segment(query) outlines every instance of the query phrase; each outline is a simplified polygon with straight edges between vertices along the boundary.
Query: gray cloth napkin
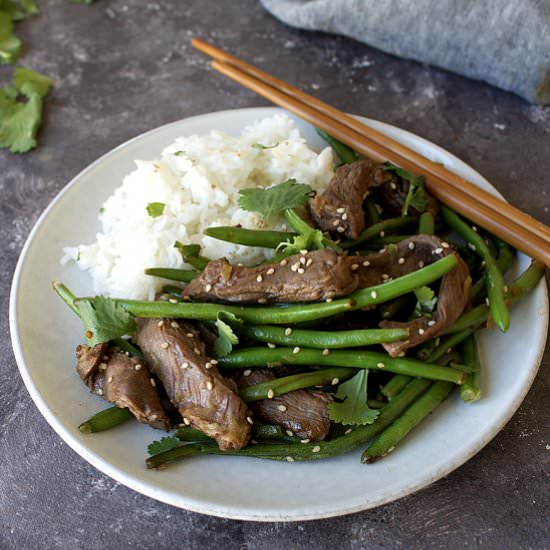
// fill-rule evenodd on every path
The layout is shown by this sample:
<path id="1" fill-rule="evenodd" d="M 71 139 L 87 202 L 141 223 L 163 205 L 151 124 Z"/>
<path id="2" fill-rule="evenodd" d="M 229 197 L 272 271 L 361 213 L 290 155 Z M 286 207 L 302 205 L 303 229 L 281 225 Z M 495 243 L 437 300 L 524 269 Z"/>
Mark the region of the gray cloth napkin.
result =
<path id="1" fill-rule="evenodd" d="M 542 104 L 550 104 L 550 0 L 288 0 L 261 0 L 264 6 L 279 19 L 291 26 L 346 35 L 392 54 L 437 66 L 468 77 L 485 81 L 495 86 L 514 92 L 531 102 Z"/>

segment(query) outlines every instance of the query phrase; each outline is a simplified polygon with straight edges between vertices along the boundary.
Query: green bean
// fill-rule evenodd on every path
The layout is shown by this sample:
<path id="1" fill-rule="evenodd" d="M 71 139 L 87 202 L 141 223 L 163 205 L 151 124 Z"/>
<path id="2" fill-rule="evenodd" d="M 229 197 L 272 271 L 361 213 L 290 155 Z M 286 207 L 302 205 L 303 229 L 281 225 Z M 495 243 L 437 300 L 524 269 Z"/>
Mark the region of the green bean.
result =
<path id="1" fill-rule="evenodd" d="M 404 412 L 430 385 L 429 380 L 416 379 L 403 390 L 400 395 L 381 409 L 378 417 L 373 424 L 358 427 L 346 434 L 328 441 L 307 443 L 285 444 L 253 445 L 237 451 L 221 451 L 216 444 L 196 444 L 184 445 L 173 450 L 153 456 L 146 460 L 147 468 L 156 468 L 166 463 L 190 456 L 208 454 L 247 456 L 275 460 L 300 461 L 322 459 L 346 453 L 365 443 L 382 431 Z"/>
<path id="2" fill-rule="evenodd" d="M 466 376 L 464 384 L 461 388 L 461 397 L 464 402 L 473 402 L 479 400 L 481 396 L 480 383 L 480 364 L 477 347 L 474 336 L 472 335 L 467 339 L 465 340 L 462 348 L 463 352 L 464 362 L 473 367 L 473 371 Z"/>
<path id="3" fill-rule="evenodd" d="M 412 378 L 411 376 L 396 374 L 381 388 L 381 393 L 390 401 L 401 392 L 406 385 L 411 382 Z"/>
<path id="4" fill-rule="evenodd" d="M 473 325 L 463 330 L 454 333 L 445 338 L 443 338 L 440 344 L 434 349 L 431 352 L 425 359 L 428 362 L 435 362 L 451 349 L 458 345 L 471 335 L 480 325 Z"/>
<path id="5" fill-rule="evenodd" d="M 408 308 L 412 309 L 412 308 L 415 303 L 415 298 L 413 294 L 406 294 L 390 302 L 382 304 L 380 307 L 380 314 L 383 319 L 391 319 L 395 317 L 398 313 Z"/>
<path id="6" fill-rule="evenodd" d="M 358 238 L 355 240 L 345 240 L 340 243 L 340 248 L 345 249 L 355 248 L 362 243 L 371 240 L 376 237 L 380 238 L 382 232 L 382 236 L 387 232 L 388 232 L 410 226 L 416 223 L 416 218 L 409 216 L 401 216 L 399 217 L 387 219 L 373 225 L 362 231 Z"/>
<path id="7" fill-rule="evenodd" d="M 331 368 L 329 369 L 321 369 L 317 371 L 286 376 L 253 385 L 240 389 L 239 393 L 242 399 L 247 403 L 270 398 L 288 393 L 296 390 L 318 385 L 322 385 L 336 381 L 347 379 L 357 372 L 355 369 L 347 368 Z"/>
<path id="8" fill-rule="evenodd" d="M 368 346 L 407 339 L 409 335 L 408 329 L 368 329 L 344 331 L 328 331 L 293 329 L 290 334 L 283 328 L 275 326 L 263 325 L 248 326 L 235 324 L 234 329 L 249 338 L 264 342 L 289 346 L 301 346 L 320 349 L 331 349 Z"/>
<path id="9" fill-rule="evenodd" d="M 425 212 L 421 214 L 419 220 L 418 233 L 421 234 L 433 235 L 435 230 L 434 223 L 434 218 L 431 212 Z"/>
<path id="10" fill-rule="evenodd" d="M 236 244 L 267 248 L 276 248 L 280 243 L 292 240 L 297 234 L 292 232 L 257 230 L 228 226 L 221 226 L 219 227 L 210 227 L 205 230 L 205 234 L 210 237 L 220 240 Z"/>
<path id="11" fill-rule="evenodd" d="M 286 209 L 285 212 L 285 218 L 287 222 L 298 234 L 302 235 L 310 233 L 315 230 L 304 220 L 292 209 Z M 335 250 L 340 250 L 340 247 L 333 241 L 329 237 L 324 236 L 322 240 L 323 245 L 328 248 Z"/>
<path id="12" fill-rule="evenodd" d="M 178 286 L 172 285 L 164 285 L 162 288 L 162 292 L 166 294 L 169 294 L 179 299 L 183 290 L 183 288 Z"/>
<path id="13" fill-rule="evenodd" d="M 65 285 L 58 281 L 54 281 L 52 284 L 53 289 L 71 310 L 80 318 L 82 318 L 76 302 L 77 298 Z M 117 338 L 111 341 L 116 346 L 125 351 L 131 354 L 139 357 L 143 356 L 140 350 L 125 339 Z"/>
<path id="14" fill-rule="evenodd" d="M 453 383 L 439 381 L 432 384 L 430 388 L 413 403 L 407 410 L 379 435 L 362 455 L 361 460 L 364 463 L 369 463 L 390 453 L 402 439 L 443 401 L 449 394 L 453 388 Z"/>
<path id="15" fill-rule="evenodd" d="M 191 270 L 187 270 L 171 268 L 149 268 L 143 272 L 147 275 L 154 276 L 166 279 L 182 282 L 189 282 L 199 275 L 198 271 Z"/>
<path id="16" fill-rule="evenodd" d="M 261 424 L 255 420 L 252 430 L 252 436 L 254 439 L 273 440 L 282 440 L 292 442 L 300 442 L 300 438 L 296 436 L 290 436 L 286 435 L 282 428 L 276 425 L 271 425 Z M 190 441 L 194 442 L 199 441 L 214 441 L 202 432 L 189 426 L 186 426 L 178 429 L 173 435 L 182 441 Z"/>
<path id="17" fill-rule="evenodd" d="M 509 313 L 505 303 L 504 280 L 501 272 L 483 238 L 466 223 L 455 213 L 446 207 L 442 205 L 441 210 L 443 218 L 447 224 L 472 246 L 485 263 L 484 267 L 486 280 L 486 286 L 492 318 L 497 327 L 504 333 L 509 327 Z"/>
<path id="18" fill-rule="evenodd" d="M 384 283 L 356 291 L 347 297 L 329 302 L 302 304 L 285 307 L 257 307 L 187 302 L 179 303 L 139 301 L 123 299 L 112 299 L 125 307 L 127 311 L 138 317 L 157 318 L 164 317 L 185 318 L 191 320 L 216 320 L 220 311 L 232 313 L 247 323 L 256 324 L 291 324 L 320 319 L 382 303 L 412 291 L 420 286 L 426 285 L 438 279 L 455 267 L 457 261 L 453 254 L 416 271 Z"/>
<path id="19" fill-rule="evenodd" d="M 334 150 L 337 154 L 340 159 L 343 163 L 347 164 L 355 162 L 358 158 L 358 154 L 349 147 L 320 129 L 316 128 L 317 134 L 329 144 Z"/>
<path id="20" fill-rule="evenodd" d="M 380 222 L 380 215 L 377 208 L 375 203 L 372 197 L 368 197 L 364 203 L 365 213 L 368 222 L 367 226 L 371 226 Z"/>
<path id="21" fill-rule="evenodd" d="M 402 357 L 393 358 L 384 353 L 352 350 L 348 351 L 336 350 L 324 355 L 320 350 L 293 348 L 279 348 L 273 349 L 261 347 L 263 348 L 249 348 L 218 358 L 219 366 L 227 368 L 240 368 L 261 366 L 288 365 L 312 365 L 375 369 L 413 376 L 418 376 L 434 380 L 443 380 L 461 384 L 464 378 L 464 373 L 458 370 L 427 363 L 414 359 Z"/>
<path id="22" fill-rule="evenodd" d="M 510 304 L 513 304 L 520 300 L 523 296 L 535 288 L 544 274 L 545 268 L 543 264 L 537 261 L 532 261 L 530 267 L 526 270 L 510 285 L 507 295 L 507 299 Z M 486 304 L 482 304 L 461 315 L 457 321 L 443 332 L 447 334 L 461 331 L 473 325 L 478 325 L 488 320 L 489 312 L 489 308 Z"/>
<path id="23" fill-rule="evenodd" d="M 128 408 L 121 408 L 114 406 L 97 413 L 78 426 L 80 432 L 85 434 L 101 432 L 111 429 L 121 424 L 134 417 Z"/>

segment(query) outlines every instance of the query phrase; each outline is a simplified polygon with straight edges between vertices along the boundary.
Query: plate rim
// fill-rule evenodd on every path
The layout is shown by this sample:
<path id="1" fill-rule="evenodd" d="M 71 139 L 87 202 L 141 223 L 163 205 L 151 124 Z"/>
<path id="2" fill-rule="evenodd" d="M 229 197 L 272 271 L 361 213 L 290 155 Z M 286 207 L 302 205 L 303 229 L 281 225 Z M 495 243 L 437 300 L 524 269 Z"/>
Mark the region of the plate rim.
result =
<path id="1" fill-rule="evenodd" d="M 374 508 L 419 491 L 452 472 L 469 460 L 491 441 L 506 425 L 518 409 L 532 385 L 540 367 L 548 336 L 549 314 L 548 289 L 544 277 L 536 288 L 543 287 L 543 299 L 541 315 L 545 323 L 542 331 L 546 336 L 537 350 L 535 364 L 510 406 L 494 425 L 490 431 L 466 452 L 415 483 L 396 489 L 380 498 L 347 507 L 339 506 L 335 509 L 310 513 L 304 510 L 299 513 L 286 513 L 261 512 L 254 514 L 247 510 L 236 511 L 223 505 L 208 506 L 196 501 L 179 498 L 174 502 L 173 493 L 135 478 L 98 456 L 66 431 L 35 386 L 24 360 L 17 319 L 17 305 L 19 285 L 30 246 L 52 209 L 77 183 L 79 179 L 120 150 L 137 141 L 168 128 L 197 119 L 215 118 L 228 114 L 258 112 L 258 117 L 289 112 L 276 107 L 251 107 L 216 111 L 179 119 L 143 132 L 111 149 L 76 174 L 52 199 L 34 224 L 21 250 L 12 279 L 9 302 L 9 324 L 12 347 L 18 368 L 26 388 L 39 411 L 61 439 L 76 453 L 100 471 L 125 486 L 151 498 L 182 509 L 217 517 L 232 519 L 263 522 L 276 521 L 307 521 L 341 516 Z M 477 170 L 446 149 L 418 135 L 388 123 L 357 115 L 353 115 L 364 121 L 395 129 L 440 151 L 472 169 Z M 478 172 L 495 193 L 502 198 L 501 194 Z"/>

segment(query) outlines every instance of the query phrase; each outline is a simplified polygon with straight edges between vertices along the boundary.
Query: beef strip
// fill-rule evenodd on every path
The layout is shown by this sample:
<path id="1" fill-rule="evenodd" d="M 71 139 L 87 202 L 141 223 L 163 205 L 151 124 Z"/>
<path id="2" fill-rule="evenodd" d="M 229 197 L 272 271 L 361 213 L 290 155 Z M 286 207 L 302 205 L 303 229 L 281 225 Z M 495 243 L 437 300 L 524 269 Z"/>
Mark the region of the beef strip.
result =
<path id="1" fill-rule="evenodd" d="M 204 271 L 189 283 L 183 292 L 183 296 L 200 300 L 253 303 L 292 302 L 319 301 L 347 295 L 357 288 L 357 277 L 349 268 L 347 258 L 329 249 L 322 249 L 302 254 L 296 254 L 278 263 L 255 267 L 233 266 L 224 258 L 209 262 Z"/>
<path id="2" fill-rule="evenodd" d="M 154 373 L 161 381 L 171 402 L 177 407 L 185 422 L 216 440 L 221 450 L 240 449 L 248 443 L 251 431 L 250 414 L 246 405 L 237 394 L 234 382 L 224 379 L 210 360 L 206 357 L 204 344 L 194 326 L 188 323 L 171 319 L 136 319 L 137 325 L 135 340 L 142 350 Z"/>
<path id="3" fill-rule="evenodd" d="M 324 193 L 309 200 L 309 207 L 312 218 L 319 228 L 325 231 L 337 233 L 351 239 L 358 238 L 365 225 L 365 218 L 362 204 L 372 188 L 379 186 L 391 179 L 392 175 L 383 169 L 383 165 L 374 162 L 368 159 L 363 159 L 339 167 L 336 171 Z"/>
<path id="4" fill-rule="evenodd" d="M 384 328 L 409 328 L 410 337 L 406 340 L 384 344 L 385 348 L 392 357 L 402 355 L 406 350 L 440 334 L 458 318 L 468 303 L 471 281 L 468 267 L 458 254 L 451 249 L 449 245 L 438 237 L 426 235 L 418 235 L 385 248 L 383 252 L 361 257 L 350 257 L 350 261 L 357 267 L 356 272 L 360 280 L 359 285 L 363 287 L 371 286 L 383 280 L 399 277 L 425 266 L 450 254 L 454 254 L 458 261 L 456 267 L 441 278 L 436 311 L 429 317 L 424 316 L 408 322 L 381 321 L 380 326 Z"/>
<path id="5" fill-rule="evenodd" d="M 142 360 L 130 356 L 106 343 L 98 344 L 91 348 L 86 345 L 77 345 L 77 370 L 80 376 L 92 392 L 121 408 L 128 408 L 138 421 L 166 431 L 170 430 L 170 422 L 161 402 L 158 391 L 151 383 L 151 378 L 147 367 Z"/>
<path id="6" fill-rule="evenodd" d="M 328 416 L 328 405 L 331 396 L 323 392 L 303 389 L 294 391 L 269 399 L 265 399 L 254 402 L 249 405 L 257 417 L 271 424 L 278 425 L 300 437 L 312 441 L 319 441 L 325 439 L 330 429 L 330 420 Z M 235 379 L 239 387 L 245 387 L 273 380 L 275 377 L 269 369 L 251 369 L 236 374 Z"/>

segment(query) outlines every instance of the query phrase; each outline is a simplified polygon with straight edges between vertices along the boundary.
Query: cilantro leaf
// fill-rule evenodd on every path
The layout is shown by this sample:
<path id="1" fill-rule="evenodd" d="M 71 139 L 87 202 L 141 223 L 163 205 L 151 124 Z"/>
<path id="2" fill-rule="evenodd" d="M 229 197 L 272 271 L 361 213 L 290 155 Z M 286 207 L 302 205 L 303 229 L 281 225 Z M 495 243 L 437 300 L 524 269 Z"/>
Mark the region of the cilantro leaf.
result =
<path id="1" fill-rule="evenodd" d="M 158 202 L 152 202 L 147 205 L 146 209 L 148 214 L 153 218 L 159 217 L 160 216 L 164 213 L 165 205 L 164 203 Z"/>
<path id="2" fill-rule="evenodd" d="M 402 215 L 407 215 L 409 207 L 414 208 L 417 212 L 421 213 L 426 211 L 430 202 L 430 198 L 425 189 L 425 179 L 423 175 L 417 176 L 386 161 L 384 170 L 389 171 L 393 171 L 401 178 L 409 183 L 408 191 L 402 210 Z"/>
<path id="3" fill-rule="evenodd" d="M 426 316 L 431 317 L 436 305 L 438 298 L 435 294 L 433 290 L 427 286 L 423 286 L 414 290 L 415 295 L 417 300 L 415 307 L 414 314 L 417 317 Z"/>
<path id="4" fill-rule="evenodd" d="M 339 385 L 338 389 L 335 395 L 336 398 L 342 400 L 341 402 L 334 401 L 329 404 L 328 410 L 330 419 L 344 425 L 359 425 L 372 424 L 379 415 L 379 411 L 374 409 L 369 408 L 367 400 L 367 389 L 368 369 L 360 369 L 351 379 Z"/>
<path id="5" fill-rule="evenodd" d="M 80 299 L 75 302 L 85 327 L 85 336 L 90 346 L 100 343 L 115 339 L 127 334 L 133 334 L 136 328 L 134 317 L 120 304 L 109 298 L 98 296 L 99 297 Z"/>
<path id="6" fill-rule="evenodd" d="M 154 441 L 150 443 L 147 447 L 148 452 L 150 456 L 152 456 L 168 451 L 172 450 L 180 446 L 181 444 L 180 440 L 174 436 L 165 436 L 158 440 Z"/>
<path id="7" fill-rule="evenodd" d="M 262 150 L 272 149 L 278 146 L 279 144 L 279 142 L 278 142 L 273 145 L 269 146 L 264 145 L 260 143 L 254 143 L 250 146 L 253 148 L 254 148 Z"/>
<path id="8" fill-rule="evenodd" d="M 298 184 L 294 178 L 269 188 L 257 188 L 241 190 L 239 194 L 238 204 L 243 210 L 260 213 L 266 220 L 286 209 L 291 209 L 305 205 L 312 190 L 309 185 L 302 184 Z"/>
<path id="9" fill-rule="evenodd" d="M 312 250 L 319 249 L 324 247 L 324 234 L 319 230 L 313 230 L 306 233 L 300 234 L 292 238 L 292 240 L 280 243 L 277 248 L 277 252 L 282 252 L 287 255 L 292 255 L 298 253 L 302 250 Z"/>
<path id="10" fill-rule="evenodd" d="M 229 354 L 232 350 L 234 345 L 236 345 L 239 341 L 238 337 L 234 332 L 229 323 L 234 323 L 242 324 L 241 320 L 237 318 L 234 314 L 226 312 L 220 312 L 215 323 L 218 332 L 218 336 L 214 344 L 214 350 L 217 355 L 222 357 Z"/>
<path id="11" fill-rule="evenodd" d="M 13 80 L 14 87 L 22 94 L 29 98 L 35 94 L 43 98 L 49 91 L 53 84 L 53 80 L 46 76 L 21 66 L 15 69 Z"/>

